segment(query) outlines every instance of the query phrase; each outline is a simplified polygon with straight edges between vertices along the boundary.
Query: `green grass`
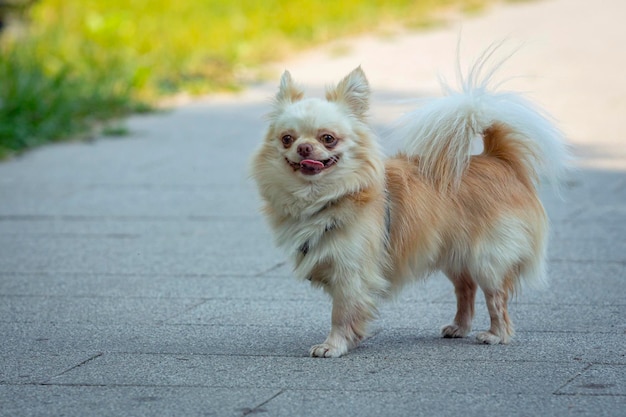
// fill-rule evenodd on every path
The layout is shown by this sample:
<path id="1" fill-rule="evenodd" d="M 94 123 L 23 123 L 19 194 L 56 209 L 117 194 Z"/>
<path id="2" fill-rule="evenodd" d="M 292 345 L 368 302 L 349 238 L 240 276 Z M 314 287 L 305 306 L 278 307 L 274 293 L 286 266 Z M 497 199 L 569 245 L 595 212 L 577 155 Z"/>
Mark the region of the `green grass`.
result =
<path id="1" fill-rule="evenodd" d="M 312 0 L 89 0 L 41 0 L 29 11 L 30 23 L 27 35 L 18 37 L 3 36 L 0 45 L 0 157 L 48 142 L 78 137 L 111 119 L 149 108 L 148 104 L 168 95 L 184 91 L 196 94 L 240 88 L 246 74 L 269 61 L 280 59 L 290 52 L 343 36 L 388 26 L 425 27 L 432 18 L 432 12 L 451 7 L 471 11 L 490 0 L 347 0 L 332 2 Z"/>
<path id="2" fill-rule="evenodd" d="M 31 45 L 21 44 L 20 49 L 8 49 L 3 51 L 0 57 L 0 125 L 0 158 L 44 143 L 61 140 L 86 134 L 95 126 L 103 121 L 122 116 L 134 111 L 144 110 L 139 101 L 133 101 L 130 89 L 114 76 L 106 76 L 94 74 L 89 75 L 78 73 L 72 65 L 65 63 L 57 63 L 53 69 Z"/>

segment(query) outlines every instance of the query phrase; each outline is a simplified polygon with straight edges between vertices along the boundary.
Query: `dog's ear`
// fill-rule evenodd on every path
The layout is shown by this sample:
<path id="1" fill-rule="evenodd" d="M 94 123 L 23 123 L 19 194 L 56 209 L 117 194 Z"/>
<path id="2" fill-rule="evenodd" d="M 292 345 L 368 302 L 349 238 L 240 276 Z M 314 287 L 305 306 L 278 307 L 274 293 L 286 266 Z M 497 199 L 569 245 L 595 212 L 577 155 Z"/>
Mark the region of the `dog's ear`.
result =
<path id="1" fill-rule="evenodd" d="M 275 98 L 277 104 L 281 104 L 294 102 L 299 100 L 303 97 L 304 93 L 301 88 L 298 87 L 293 80 L 289 71 L 284 71 L 281 77 L 280 83 L 279 90 Z"/>
<path id="2" fill-rule="evenodd" d="M 368 81 L 360 65 L 350 73 L 334 88 L 328 89 L 326 93 L 326 100 L 344 104 L 357 116 L 363 117 L 369 109 L 369 100 L 370 90 Z"/>

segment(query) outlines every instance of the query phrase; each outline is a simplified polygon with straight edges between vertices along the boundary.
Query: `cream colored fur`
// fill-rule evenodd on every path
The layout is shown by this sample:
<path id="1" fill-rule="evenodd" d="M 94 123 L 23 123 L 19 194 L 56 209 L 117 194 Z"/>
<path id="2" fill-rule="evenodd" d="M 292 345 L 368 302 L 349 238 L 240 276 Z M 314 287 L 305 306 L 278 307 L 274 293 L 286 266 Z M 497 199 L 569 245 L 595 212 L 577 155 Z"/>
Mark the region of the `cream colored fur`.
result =
<path id="1" fill-rule="evenodd" d="M 430 102 L 407 117 L 394 133 L 406 141 L 406 151 L 385 161 L 366 119 L 370 89 L 362 69 L 355 69 L 326 94 L 326 99 L 306 98 L 287 71 L 283 74 L 269 119 L 269 126 L 264 141 L 252 160 L 252 172 L 264 202 L 264 211 L 279 243 L 293 260 L 295 275 L 323 288 L 333 299 L 331 331 L 324 343 L 311 347 L 310 356 L 335 357 L 343 355 L 367 335 L 367 325 L 375 316 L 379 299 L 401 288 L 408 281 L 425 277 L 439 269 L 454 283 L 458 310 L 453 323 L 441 329 L 443 337 L 464 337 L 470 332 L 474 309 L 474 297 L 479 286 L 484 292 L 491 319 L 491 329 L 478 334 L 478 341 L 489 344 L 508 343 L 513 332 L 507 309 L 508 297 L 525 282 L 545 281 L 545 258 L 548 222 L 536 189 L 540 177 L 556 178 L 564 170 L 567 154 L 559 132 L 539 111 L 516 94 L 498 94 L 487 91 L 488 76 L 481 80 L 478 73 L 483 63 L 479 63 L 459 93 L 450 90 L 448 96 Z M 470 157 L 470 142 L 478 136 L 484 138 L 484 153 Z"/>

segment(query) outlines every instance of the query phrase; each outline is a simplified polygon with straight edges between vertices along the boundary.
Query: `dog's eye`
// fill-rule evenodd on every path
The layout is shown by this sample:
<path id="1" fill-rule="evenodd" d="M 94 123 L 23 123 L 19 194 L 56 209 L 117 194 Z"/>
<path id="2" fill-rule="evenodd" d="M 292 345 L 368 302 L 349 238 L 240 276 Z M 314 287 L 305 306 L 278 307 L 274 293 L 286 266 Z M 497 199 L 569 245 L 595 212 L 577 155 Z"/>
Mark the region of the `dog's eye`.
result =
<path id="1" fill-rule="evenodd" d="M 321 142 L 326 146 L 329 147 L 335 146 L 337 142 L 337 139 L 333 136 L 329 134 L 323 134 L 320 138 Z"/>
<path id="2" fill-rule="evenodd" d="M 293 137 L 290 135 L 283 135 L 281 139 L 282 142 L 285 147 L 289 147 L 294 141 Z"/>

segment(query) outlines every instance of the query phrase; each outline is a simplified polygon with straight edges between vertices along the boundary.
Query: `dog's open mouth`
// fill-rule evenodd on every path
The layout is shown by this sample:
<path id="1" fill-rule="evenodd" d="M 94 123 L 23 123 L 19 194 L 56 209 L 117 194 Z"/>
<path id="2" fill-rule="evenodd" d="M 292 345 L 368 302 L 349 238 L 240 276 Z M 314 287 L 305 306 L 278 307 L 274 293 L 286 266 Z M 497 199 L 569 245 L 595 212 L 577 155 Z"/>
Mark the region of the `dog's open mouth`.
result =
<path id="1" fill-rule="evenodd" d="M 325 160 L 320 161 L 312 159 L 305 159 L 299 162 L 293 162 L 286 158 L 287 163 L 296 171 L 300 171 L 303 175 L 315 175 L 332 166 L 337 163 L 340 157 L 339 155 L 335 155 L 330 158 Z"/>

